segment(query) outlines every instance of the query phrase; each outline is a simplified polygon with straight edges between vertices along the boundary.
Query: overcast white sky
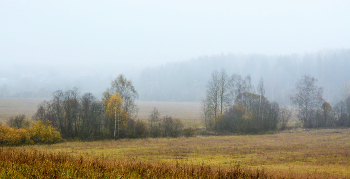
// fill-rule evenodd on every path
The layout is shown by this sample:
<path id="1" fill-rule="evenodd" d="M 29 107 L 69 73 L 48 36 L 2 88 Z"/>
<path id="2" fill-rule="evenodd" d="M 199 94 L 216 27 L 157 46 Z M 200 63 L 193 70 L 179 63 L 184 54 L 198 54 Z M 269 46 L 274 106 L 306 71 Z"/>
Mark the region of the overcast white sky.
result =
<path id="1" fill-rule="evenodd" d="M 145 1 L 99 1 L 79 0 L 75 1 L 19 0 L 0 0 L 0 61 L 7 64 L 26 63 L 64 64 L 83 63 L 93 66 L 101 66 L 111 64 L 117 64 L 127 68 L 153 66 L 172 61 L 182 61 L 204 55 L 235 53 L 285 54 L 313 52 L 327 48 L 350 48 L 350 1 L 333 0 L 325 1 L 320 0 L 308 1 L 260 1 L 213 1 L 197 0 L 155 1 L 151 0 Z"/>

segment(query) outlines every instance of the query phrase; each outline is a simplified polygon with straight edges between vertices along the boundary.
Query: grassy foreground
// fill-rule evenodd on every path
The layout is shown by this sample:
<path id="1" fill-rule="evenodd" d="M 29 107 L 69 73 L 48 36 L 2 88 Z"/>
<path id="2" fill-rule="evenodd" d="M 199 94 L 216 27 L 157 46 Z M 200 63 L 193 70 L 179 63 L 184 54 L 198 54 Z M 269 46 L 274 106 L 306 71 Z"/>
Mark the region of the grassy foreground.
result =
<path id="1" fill-rule="evenodd" d="M 163 163 L 152 164 L 133 160 L 129 161 L 124 160 L 110 160 L 95 158 L 97 159 L 88 159 L 82 156 L 78 157 L 61 153 L 54 154 L 56 153 L 39 152 L 35 150 L 30 151 L 9 148 L 5 149 L 0 149 L 0 177 L 3 178 L 268 178 L 263 171 L 244 170 L 237 167 L 229 169 L 213 169 L 208 166 L 193 166 L 162 164 Z"/>
<path id="2" fill-rule="evenodd" d="M 181 138 L 137 139 L 129 140 L 85 142 L 69 142 L 51 145 L 44 145 L 26 146 L 1 149 L 4 151 L 8 149 L 15 150 L 19 158 L 28 158 L 25 154 L 32 155 L 33 151 L 42 152 L 48 156 L 45 165 L 33 164 L 34 168 L 40 169 L 50 165 L 54 168 L 62 169 L 59 176 L 65 178 L 61 173 L 71 173 L 85 171 L 85 174 L 74 174 L 74 177 L 111 177 L 154 178 L 208 178 L 240 176 L 250 178 L 256 178 L 259 174 L 259 178 L 350 178 L 350 129 L 325 129 L 323 130 L 303 130 L 289 131 L 276 134 L 264 135 L 220 136 Z M 29 165 L 22 162 L 13 165 L 9 162 L 6 169 L 3 162 L 1 166 L 3 175 L 5 171 L 21 171 Z M 68 163 L 54 163 L 56 156 L 62 156 L 67 158 Z M 102 171 L 94 166 L 97 161 L 107 169 Z M 9 166 L 16 166 L 10 170 Z"/>

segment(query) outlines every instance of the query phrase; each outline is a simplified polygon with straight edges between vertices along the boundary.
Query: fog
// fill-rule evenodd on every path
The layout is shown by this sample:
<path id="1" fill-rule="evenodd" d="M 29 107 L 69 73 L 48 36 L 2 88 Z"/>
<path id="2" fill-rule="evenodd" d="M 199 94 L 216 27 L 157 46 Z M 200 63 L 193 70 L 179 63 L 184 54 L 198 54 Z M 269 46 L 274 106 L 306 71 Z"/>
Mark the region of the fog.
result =
<path id="1" fill-rule="evenodd" d="M 247 59 L 253 54 L 258 54 L 256 66 L 261 58 L 269 61 L 269 74 L 274 70 L 288 68 L 274 65 L 281 55 L 292 61 L 305 61 L 305 54 L 312 54 L 316 58 L 319 53 L 327 50 L 326 61 L 336 61 L 342 68 L 349 57 L 346 49 L 350 49 L 350 1 L 344 1 L 190 1 L 34 1 L 16 1 L 0 0 L 0 97 L 50 97 L 53 91 L 60 89 L 64 90 L 76 86 L 83 92 L 91 92 L 99 97 L 108 86 L 111 80 L 122 73 L 129 79 L 133 80 L 136 90 L 140 91 L 140 100 L 199 101 L 201 97 L 193 98 L 168 97 L 160 98 L 149 95 L 147 83 L 158 80 L 142 78 L 144 73 L 181 63 L 187 64 L 186 72 L 192 71 L 191 65 L 198 66 L 201 62 L 193 63 L 193 59 L 202 59 L 208 57 L 215 61 L 215 56 L 231 59 L 238 65 L 233 68 L 226 66 L 228 72 L 244 75 L 249 71 Z M 221 64 L 200 71 L 199 86 L 202 90 L 174 89 L 163 95 L 171 96 L 175 93 L 182 90 L 198 94 L 203 91 L 212 71 L 225 66 Z M 343 89 L 350 77 L 334 76 L 330 79 L 339 79 L 339 89 Z M 268 78 L 267 73 L 262 70 L 253 74 L 253 79 L 257 81 L 261 77 Z M 189 77 L 179 75 L 179 71 L 174 71 L 168 76 L 174 76 L 180 79 Z M 234 60 L 231 54 L 245 57 L 239 62 Z M 297 76 L 290 83 L 280 89 L 292 88 Z M 321 72 L 309 72 L 317 78 Z M 330 69 L 328 73 L 332 74 L 339 69 Z M 329 81 L 321 81 L 324 86 Z M 304 68 L 303 73 L 311 71 Z M 342 55 L 333 56 L 333 53 Z M 235 65 L 231 60 L 230 64 Z"/>

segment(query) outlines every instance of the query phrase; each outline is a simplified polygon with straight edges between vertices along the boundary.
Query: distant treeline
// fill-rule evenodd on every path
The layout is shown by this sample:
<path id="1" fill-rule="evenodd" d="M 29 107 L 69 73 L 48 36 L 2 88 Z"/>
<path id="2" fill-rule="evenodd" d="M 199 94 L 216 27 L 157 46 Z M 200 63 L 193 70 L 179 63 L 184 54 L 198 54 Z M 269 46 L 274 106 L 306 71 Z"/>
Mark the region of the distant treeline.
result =
<path id="1" fill-rule="evenodd" d="M 350 91 L 350 70 L 348 70 L 350 63 L 350 49 L 339 49 L 337 50 L 326 50 L 315 53 L 311 53 L 302 55 L 268 55 L 250 54 L 246 55 L 234 54 L 225 54 L 209 56 L 203 56 L 185 61 L 168 63 L 157 67 L 147 68 L 142 71 L 129 72 L 133 78 L 132 80 L 140 95 L 140 100 L 149 101 L 201 101 L 205 96 L 205 91 L 206 83 L 210 78 L 210 73 L 214 70 L 218 70 L 225 68 L 228 74 L 236 73 L 245 76 L 250 74 L 255 85 L 261 77 L 265 80 L 266 93 L 266 97 L 281 104 L 290 104 L 289 96 L 293 93 L 294 86 L 298 79 L 306 74 L 310 75 L 319 80 L 319 85 L 324 87 L 324 97 L 330 104 L 334 104 L 344 98 L 346 98 Z M 54 71 L 61 71 L 60 66 L 56 70 L 52 70 L 48 67 L 40 66 L 31 71 L 29 70 L 34 67 L 4 71 L 0 71 L 0 98 L 52 98 L 52 93 L 58 89 L 68 90 L 75 86 L 84 92 L 90 92 L 99 98 L 111 79 L 110 72 L 104 72 L 98 68 L 87 71 L 85 75 L 78 75 L 85 69 L 78 69 L 74 71 L 77 73 L 59 73 Z"/>
<path id="2" fill-rule="evenodd" d="M 90 93 L 86 93 L 81 96 L 77 88 L 71 90 L 63 91 L 59 90 L 54 93 L 53 99 L 44 102 L 39 105 L 36 113 L 33 117 L 35 121 L 41 121 L 56 128 L 62 135 L 66 139 L 96 140 L 101 139 L 139 138 L 152 137 L 178 137 L 183 135 L 190 136 L 194 135 L 193 130 L 189 129 L 184 129 L 184 125 L 180 119 L 175 119 L 170 116 L 166 116 L 161 119 L 157 109 L 150 111 L 149 121 L 143 121 L 136 119 L 135 113 L 136 109 L 135 100 L 139 97 L 131 81 L 127 79 L 121 74 L 116 79 L 111 82 L 110 88 L 105 91 L 101 100 L 96 98 Z"/>
<path id="3" fill-rule="evenodd" d="M 86 93 L 81 96 L 77 88 L 65 91 L 59 90 L 55 92 L 51 100 L 42 102 L 38 107 L 37 111 L 33 118 L 34 122 L 24 120 L 25 116 L 21 115 L 9 119 L 7 125 L 0 124 L 0 145 L 13 145 L 39 143 L 53 143 L 62 141 L 61 135 L 64 139 L 96 140 L 103 139 L 111 139 L 130 138 L 196 136 L 197 129 L 190 127 L 184 128 L 181 119 L 175 119 L 170 116 L 161 117 L 156 107 L 151 111 L 147 122 L 136 119 L 137 108 L 135 101 L 138 97 L 138 93 L 130 80 L 126 79 L 123 75 L 119 75 L 104 92 L 101 100 L 96 98 L 90 93 Z M 288 128 L 288 122 L 292 115 L 292 109 L 284 105 L 269 101 L 266 95 L 265 84 L 262 77 L 255 88 L 252 84 L 252 79 L 250 75 L 243 77 L 237 74 L 228 75 L 225 70 L 213 71 L 210 79 L 204 89 L 206 91 L 205 96 L 202 100 L 202 116 L 205 128 L 204 135 L 208 132 L 241 134 L 254 133 L 264 133 Z M 319 128 L 350 127 L 350 96 L 339 102 L 333 107 L 323 98 L 323 88 L 318 86 L 316 78 L 304 74 L 295 85 L 294 93 L 289 96 L 295 107 L 298 118 L 304 128 Z"/>
<path id="4" fill-rule="evenodd" d="M 350 92 L 350 49 L 343 50 L 330 50 L 314 53 L 302 55 L 272 55 L 272 56 L 253 54 L 247 55 L 237 55 L 231 54 L 225 55 L 205 56 L 192 59 L 187 61 L 168 63 L 159 67 L 145 69 L 142 73 L 139 78 L 134 81 L 140 95 L 140 100 L 171 101 L 201 101 L 205 96 L 206 83 L 210 78 L 210 73 L 215 70 L 219 70 L 223 68 L 230 74 L 250 75 L 256 85 L 261 76 L 265 81 L 266 93 L 266 97 L 281 104 L 290 104 L 289 96 L 293 94 L 293 90 L 298 79 L 307 74 L 312 76 L 319 80 L 319 85 L 324 87 L 324 97 L 329 103 L 334 104 L 338 101 L 346 97 Z"/>
<path id="5" fill-rule="evenodd" d="M 206 91 L 206 95 L 202 103 L 202 113 L 206 129 L 215 131 L 223 134 L 223 132 L 244 134 L 249 133 L 262 133 L 279 129 L 283 130 L 287 128 L 288 122 L 292 115 L 292 109 L 285 106 L 281 106 L 275 102 L 270 102 L 265 95 L 265 87 L 263 79 L 261 78 L 256 88 L 252 85 L 250 76 L 243 77 L 237 74 L 228 75 L 223 68 L 220 72 L 216 71 L 212 72 L 211 77 L 207 84 Z M 318 86 L 317 79 L 308 75 L 304 75 L 296 82 L 294 93 L 289 97 L 295 107 L 297 116 L 304 128 L 322 128 L 345 127 L 350 127 L 350 95 L 343 101 L 338 102 L 333 108 L 323 97 L 323 88 Z"/>

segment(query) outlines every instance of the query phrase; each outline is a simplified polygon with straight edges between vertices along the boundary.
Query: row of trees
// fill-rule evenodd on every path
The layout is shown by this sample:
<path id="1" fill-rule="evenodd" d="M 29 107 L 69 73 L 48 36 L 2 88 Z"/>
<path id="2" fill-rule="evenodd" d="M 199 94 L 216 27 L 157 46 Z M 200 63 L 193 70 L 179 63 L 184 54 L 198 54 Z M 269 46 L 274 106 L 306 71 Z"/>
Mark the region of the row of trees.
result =
<path id="1" fill-rule="evenodd" d="M 78 90 L 76 88 L 64 92 L 60 90 L 55 92 L 53 99 L 49 101 L 45 101 L 39 105 L 36 114 L 32 117 L 37 121 L 42 121 L 47 124 L 50 124 L 54 127 L 58 129 L 64 138 L 80 138 L 84 139 L 89 138 L 100 138 L 106 135 L 108 135 L 108 131 L 105 130 L 105 126 L 107 126 L 109 121 L 106 120 L 104 111 L 102 103 L 97 100 L 91 93 L 87 93 L 80 97 Z"/>
<path id="2" fill-rule="evenodd" d="M 327 96 L 327 101 L 331 104 L 336 104 L 339 100 L 344 99 L 350 94 L 350 72 L 348 68 L 350 65 L 350 49 L 335 49 L 333 50 L 324 50 L 314 53 L 309 53 L 298 55 L 278 55 L 240 54 L 221 54 L 210 56 L 203 56 L 185 61 L 168 63 L 158 67 L 144 69 L 140 77 L 135 79 L 136 84 L 139 90 L 140 98 L 142 100 L 175 101 L 200 101 L 205 98 L 207 83 L 213 70 L 224 68 L 228 74 L 236 73 L 245 76 L 249 73 L 252 78 L 253 84 L 257 84 L 261 76 L 264 80 L 266 96 L 269 100 L 278 102 L 280 104 L 290 104 L 289 96 L 293 94 L 293 90 L 299 78 L 305 74 L 309 74 L 319 80 L 318 84 L 325 88 L 324 94 Z"/>
<path id="3" fill-rule="evenodd" d="M 206 128 L 210 130 L 214 130 L 219 132 L 242 133 L 256 133 L 279 129 L 285 129 L 289 120 L 292 116 L 292 110 L 286 106 L 280 106 L 275 102 L 270 102 L 265 96 L 264 82 L 261 78 L 256 89 L 251 84 L 251 79 L 249 75 L 243 78 L 239 75 L 235 74 L 228 76 L 224 69 L 219 72 L 215 70 L 212 74 L 211 79 L 208 83 L 207 88 L 206 97 L 202 104 L 203 116 Z M 350 95 L 347 99 L 336 104 L 334 108 L 327 102 L 323 98 L 323 88 L 317 86 L 317 79 L 305 74 L 296 84 L 294 94 L 289 98 L 295 106 L 297 117 L 302 123 L 304 128 L 350 127 Z"/>
<path id="4" fill-rule="evenodd" d="M 35 120 L 42 121 L 46 124 L 50 124 L 60 131 L 64 138 L 69 139 L 74 139 L 76 138 L 84 140 L 104 139 L 131 138 L 158 137 L 177 137 L 183 134 L 183 124 L 181 120 L 167 116 L 160 118 L 156 107 L 153 111 L 148 122 L 136 120 L 137 108 L 135 100 L 139 97 L 131 81 L 126 79 L 123 75 L 119 75 L 116 79 L 111 82 L 111 87 L 104 92 L 102 100 L 98 100 L 90 93 L 86 93 L 81 96 L 76 88 L 66 91 L 56 91 L 52 100 L 46 101 L 39 105 L 38 109 L 34 117 Z"/>
<path id="5" fill-rule="evenodd" d="M 328 116 L 327 121 L 329 121 L 330 122 L 326 124 L 341 126 L 348 127 L 350 127 L 350 96 L 347 98 L 337 103 L 333 109 L 331 107 L 331 110 L 328 110 L 327 114 L 323 114 L 327 117 L 330 113 L 332 117 L 333 116 L 333 118 Z"/>
<path id="6" fill-rule="evenodd" d="M 179 119 L 175 119 L 170 116 L 165 116 L 162 118 L 160 118 L 160 114 L 156 108 L 154 108 L 149 117 L 150 135 L 152 137 L 178 137 L 182 135 L 183 133 L 184 126 L 181 120 Z M 186 133 L 185 136 L 191 135 Z"/>
<path id="7" fill-rule="evenodd" d="M 316 84 L 317 80 L 310 76 L 305 75 L 300 79 L 296 85 L 296 90 L 295 95 L 291 96 L 291 100 L 296 107 L 297 107 L 298 117 L 303 124 L 304 128 L 318 128 L 341 127 L 350 127 L 350 96 L 344 100 L 337 103 L 334 108 L 327 102 L 322 98 L 323 89 Z"/>
<path id="8" fill-rule="evenodd" d="M 235 74 L 228 76 L 225 70 L 219 71 L 213 71 L 211 79 L 208 83 L 206 97 L 202 104 L 203 113 L 206 129 L 222 132 L 223 131 L 235 133 L 255 133 L 264 131 L 275 130 L 279 123 L 283 129 L 290 118 L 291 111 L 287 108 L 281 109 L 277 103 L 271 103 L 265 96 L 264 82 L 261 78 L 256 90 L 251 83 L 251 78 L 249 75 L 245 77 Z"/>
<path id="9" fill-rule="evenodd" d="M 81 96 L 76 88 L 64 92 L 60 90 L 55 92 L 52 100 L 43 102 L 39 107 L 34 117 L 35 120 L 40 120 L 50 124 L 57 128 L 65 138 L 95 139 L 135 137 L 139 137 L 135 133 L 137 127 L 141 128 L 146 125 L 141 121 L 135 121 L 133 117 L 136 112 L 136 108 L 135 99 L 137 99 L 138 95 L 131 81 L 126 79 L 123 75 L 119 75 L 116 79 L 111 82 L 111 88 L 104 92 L 102 101 L 97 99 L 90 93 L 86 93 Z"/>

